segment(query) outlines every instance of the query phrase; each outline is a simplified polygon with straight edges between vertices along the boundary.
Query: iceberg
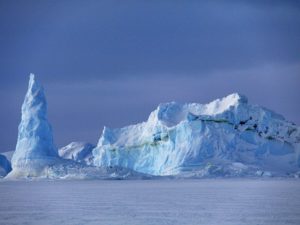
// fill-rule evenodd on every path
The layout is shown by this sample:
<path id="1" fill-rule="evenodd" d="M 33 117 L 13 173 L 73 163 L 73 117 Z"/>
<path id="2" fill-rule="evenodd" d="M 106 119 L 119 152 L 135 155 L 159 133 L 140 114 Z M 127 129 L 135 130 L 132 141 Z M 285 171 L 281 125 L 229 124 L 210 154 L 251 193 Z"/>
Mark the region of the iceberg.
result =
<path id="1" fill-rule="evenodd" d="M 35 76 L 31 73 L 28 88 L 22 108 L 22 116 L 18 131 L 18 139 L 15 151 L 6 153 L 9 158 L 12 153 L 11 168 L 7 158 L 0 156 L 0 175 L 8 179 L 28 178 L 73 179 L 127 179 L 154 178 L 158 176 L 195 177 L 204 177 L 261 176 L 265 177 L 280 176 L 290 176 L 299 177 L 300 171 L 300 128 L 295 124 L 286 120 L 283 116 L 261 106 L 250 104 L 245 96 L 235 93 L 207 104 L 191 103 L 184 104 L 173 102 L 161 104 L 151 113 L 147 121 L 137 124 L 115 129 L 104 127 L 102 134 L 96 146 L 82 142 L 73 142 L 58 150 L 55 145 L 51 126 L 47 119 L 47 103 L 43 88 L 36 80 Z"/>
<path id="2" fill-rule="evenodd" d="M 58 150 L 59 156 L 65 159 L 69 159 L 81 163 L 88 165 L 92 165 L 93 163 L 93 158 L 92 151 L 95 147 L 95 145 L 89 143 L 81 142 L 72 142 L 66 146 L 61 148 Z"/>
<path id="3" fill-rule="evenodd" d="M 191 103 L 183 104 L 173 102 L 161 104 L 150 115 L 147 121 L 118 129 L 112 129 L 105 127 L 96 147 L 93 151 L 95 166 L 118 166 L 131 169 L 143 173 L 162 176 L 168 175 L 205 177 L 210 176 L 257 176 L 257 171 L 266 171 L 261 174 L 286 175 L 299 172 L 300 163 L 299 155 L 300 151 L 300 130 L 298 126 L 284 119 L 284 117 L 272 111 L 257 105 L 249 104 L 246 96 L 236 93 L 206 104 Z"/>
<path id="4" fill-rule="evenodd" d="M 106 167 L 97 167 L 90 165 L 92 161 L 92 156 L 91 152 L 94 146 L 90 144 L 80 143 L 72 143 L 58 151 L 54 144 L 52 130 L 51 126 L 47 119 L 47 104 L 43 88 L 36 80 L 34 75 L 31 73 L 28 88 L 22 107 L 22 116 L 18 131 L 18 139 L 16 149 L 13 153 L 12 160 L 12 171 L 4 178 L 9 179 L 117 179 L 144 178 L 150 176 L 133 171 L 129 169 L 116 166 Z M 3 160 L 1 155 L 0 160 L 1 166 L 4 165 Z M 9 167 L 5 167 L 6 171 L 8 172 Z"/>
<path id="5" fill-rule="evenodd" d="M 45 166 L 53 163 L 58 160 L 58 153 L 53 141 L 52 129 L 47 119 L 47 104 L 43 88 L 36 80 L 34 75 L 30 73 L 29 86 L 22 107 L 22 116 L 18 131 L 18 138 L 15 152 L 13 154 L 11 163 L 13 171 L 8 175 L 13 177 L 26 176 L 33 176 L 38 174 Z"/>

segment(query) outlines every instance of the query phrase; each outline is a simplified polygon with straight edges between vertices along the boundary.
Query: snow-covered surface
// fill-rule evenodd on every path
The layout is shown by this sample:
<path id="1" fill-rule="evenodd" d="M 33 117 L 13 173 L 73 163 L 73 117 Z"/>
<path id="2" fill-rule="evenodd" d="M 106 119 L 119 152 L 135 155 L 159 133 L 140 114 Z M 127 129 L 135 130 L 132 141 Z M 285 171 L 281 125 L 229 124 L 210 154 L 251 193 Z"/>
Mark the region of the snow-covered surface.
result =
<path id="1" fill-rule="evenodd" d="M 93 161 L 93 159 L 92 150 L 96 147 L 92 144 L 83 142 L 72 142 L 66 146 L 61 148 L 58 150 L 59 156 L 65 159 L 70 159 L 80 163 L 83 163 L 87 165 L 92 165 Z"/>
<path id="2" fill-rule="evenodd" d="M 30 77 L 28 89 L 22 107 L 22 116 L 18 131 L 18 138 L 16 148 L 12 158 L 12 165 L 13 171 L 11 176 L 18 175 L 26 176 L 27 170 L 29 176 L 32 173 L 40 173 L 44 165 L 52 164 L 58 157 L 57 149 L 54 144 L 53 139 L 52 130 L 47 118 L 47 104 L 43 88 L 36 80 L 32 73 Z"/>
<path id="3" fill-rule="evenodd" d="M 15 182 L 0 182 L 0 224 L 11 225 L 18 225 L 23 224 L 38 225 L 42 224 L 49 225 L 75 225 L 79 224 L 90 225 L 195 225 L 203 224 L 212 225 L 300 225 L 300 197 L 299 193 L 300 187 L 300 180 L 278 180 L 274 179 L 262 180 L 252 180 L 210 179 L 208 180 L 155 180 L 133 181 L 71 181 L 25 182 L 21 181 Z"/>
<path id="4" fill-rule="evenodd" d="M 157 175 L 176 175 L 205 177 L 210 176 L 252 176 L 266 174 L 273 176 L 287 176 L 298 172 L 300 163 L 299 156 L 300 130 L 298 126 L 284 119 L 284 117 L 260 106 L 249 104 L 246 97 L 235 93 L 207 104 L 192 103 L 188 104 L 181 104 L 172 102 L 159 105 L 157 109 L 151 113 L 148 120 L 142 123 L 118 129 L 110 129 L 105 127 L 97 145 L 93 152 L 95 165 L 102 166 L 119 166 L 133 169 L 140 172 Z"/>
<path id="5" fill-rule="evenodd" d="M 5 177 L 11 170 L 11 164 L 9 160 L 7 159 L 5 155 L 1 154 L 0 155 L 0 178 Z"/>

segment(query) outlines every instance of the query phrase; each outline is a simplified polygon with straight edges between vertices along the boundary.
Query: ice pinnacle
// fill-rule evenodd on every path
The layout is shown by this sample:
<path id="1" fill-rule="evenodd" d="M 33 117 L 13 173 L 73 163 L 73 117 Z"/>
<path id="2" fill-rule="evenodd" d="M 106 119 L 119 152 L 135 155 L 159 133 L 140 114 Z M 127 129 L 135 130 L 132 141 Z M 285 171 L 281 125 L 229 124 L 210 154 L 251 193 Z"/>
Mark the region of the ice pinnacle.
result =
<path id="1" fill-rule="evenodd" d="M 40 164 L 50 159 L 58 157 L 57 149 L 54 144 L 53 140 L 52 129 L 47 119 L 47 104 L 46 99 L 43 88 L 36 80 L 34 74 L 30 74 L 29 86 L 22 107 L 22 115 L 21 122 L 18 129 L 18 139 L 15 152 L 12 158 L 12 167 L 13 169 L 26 167 L 28 164 L 37 162 Z"/>

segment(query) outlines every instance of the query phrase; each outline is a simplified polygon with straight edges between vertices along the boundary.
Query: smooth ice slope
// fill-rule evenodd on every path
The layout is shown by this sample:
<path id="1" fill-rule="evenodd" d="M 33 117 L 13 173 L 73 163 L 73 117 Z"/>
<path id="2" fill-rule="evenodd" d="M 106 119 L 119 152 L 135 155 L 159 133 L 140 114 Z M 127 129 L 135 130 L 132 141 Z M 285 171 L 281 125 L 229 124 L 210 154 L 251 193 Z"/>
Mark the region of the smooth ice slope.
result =
<path id="1" fill-rule="evenodd" d="M 148 121 L 119 129 L 110 129 L 105 127 L 97 146 L 93 151 L 95 165 L 102 166 L 119 166 L 129 168 L 144 173 L 156 175 L 165 175 L 210 176 L 275 175 L 287 175 L 299 171 L 299 153 L 300 131 L 299 127 L 292 123 L 287 121 L 281 116 L 267 109 L 254 105 L 249 104 L 246 97 L 235 93 L 207 104 L 181 104 L 173 102 L 159 105 L 157 109 L 150 114 Z"/>
<path id="2" fill-rule="evenodd" d="M 92 144 L 83 142 L 73 142 L 68 145 L 64 147 L 63 147 L 58 150 L 59 156 L 65 159 L 70 159 L 80 163 L 83 163 L 87 165 L 92 165 L 93 161 L 93 159 L 92 150 L 96 147 Z"/>
<path id="3" fill-rule="evenodd" d="M 58 159 L 57 149 L 54 144 L 53 141 L 52 129 L 47 119 L 47 104 L 43 88 L 36 80 L 32 73 L 30 77 L 28 89 L 22 107 L 22 116 L 18 131 L 18 139 L 15 151 L 12 158 L 12 166 L 13 170 L 11 176 L 22 176 L 33 175 L 41 170 L 41 168 L 54 162 Z"/>

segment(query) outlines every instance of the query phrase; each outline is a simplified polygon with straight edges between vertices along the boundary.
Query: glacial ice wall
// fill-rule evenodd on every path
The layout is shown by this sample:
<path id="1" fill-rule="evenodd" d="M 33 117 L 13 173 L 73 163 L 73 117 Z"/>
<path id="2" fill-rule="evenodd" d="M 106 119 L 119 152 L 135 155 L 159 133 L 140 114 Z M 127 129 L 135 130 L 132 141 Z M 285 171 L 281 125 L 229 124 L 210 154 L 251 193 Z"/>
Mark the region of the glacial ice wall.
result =
<path id="1" fill-rule="evenodd" d="M 192 103 L 188 104 L 181 104 L 174 102 L 159 105 L 157 109 L 151 113 L 147 121 L 142 123 L 118 129 L 110 129 L 105 127 L 97 146 L 93 151 L 95 166 L 119 166 L 132 169 L 139 172 L 156 175 L 173 175 L 188 171 L 194 171 L 213 168 L 215 166 L 234 167 L 238 169 L 271 171 L 280 174 L 285 174 L 298 171 L 300 162 L 299 157 L 300 130 L 298 126 L 285 120 L 282 116 L 262 107 L 249 104 L 246 97 L 235 93 L 207 104 Z"/>

